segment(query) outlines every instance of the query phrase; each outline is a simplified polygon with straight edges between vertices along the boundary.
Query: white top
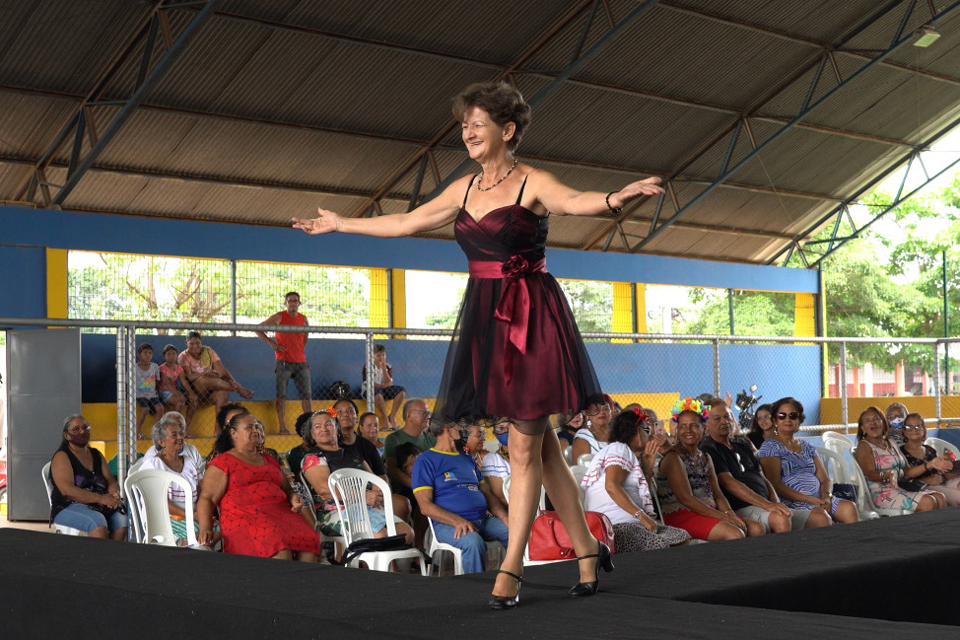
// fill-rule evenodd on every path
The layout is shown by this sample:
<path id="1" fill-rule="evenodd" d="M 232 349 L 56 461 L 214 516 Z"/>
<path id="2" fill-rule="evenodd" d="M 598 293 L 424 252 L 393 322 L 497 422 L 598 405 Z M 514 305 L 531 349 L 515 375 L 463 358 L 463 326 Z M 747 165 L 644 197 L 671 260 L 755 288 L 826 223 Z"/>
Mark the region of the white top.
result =
<path id="1" fill-rule="evenodd" d="M 481 473 L 483 477 L 493 476 L 505 479 L 510 476 L 510 463 L 498 452 L 491 452 L 484 457 L 481 468 Z"/>
<path id="2" fill-rule="evenodd" d="M 149 459 L 145 456 L 141 465 L 140 469 L 157 469 L 176 473 L 186 479 L 192 488 L 191 507 L 192 512 L 195 508 L 198 496 L 197 488 L 200 478 L 199 468 L 194 463 L 192 459 L 181 454 L 184 461 L 183 469 L 179 473 L 169 468 L 164 461 L 155 455 Z M 183 489 L 176 485 L 171 484 L 168 490 L 168 496 L 169 500 L 179 507 L 186 510 L 185 503 L 185 495 Z"/>
<path id="3" fill-rule="evenodd" d="M 638 521 L 633 514 L 624 510 L 613 501 L 605 486 L 606 480 L 605 473 L 608 466 L 617 466 L 627 470 L 627 475 L 622 485 L 628 496 L 648 515 L 654 515 L 653 504 L 649 488 L 639 460 L 626 443 L 613 442 L 607 445 L 596 453 L 581 483 L 581 487 L 585 492 L 585 510 L 605 513 L 613 524 Z"/>
<path id="4" fill-rule="evenodd" d="M 596 437 L 589 428 L 583 427 L 576 432 L 574 439 L 581 439 L 587 441 L 590 446 L 590 452 L 595 454 L 608 443 L 603 441 L 598 441 Z"/>
<path id="5" fill-rule="evenodd" d="M 196 447 L 188 442 L 184 442 L 180 455 L 185 458 L 189 458 L 198 470 L 204 469 L 205 464 L 204 459 Z M 144 455 L 144 459 L 156 458 L 157 451 L 155 446 L 150 446 Z M 151 466 L 141 468 L 159 468 Z"/>

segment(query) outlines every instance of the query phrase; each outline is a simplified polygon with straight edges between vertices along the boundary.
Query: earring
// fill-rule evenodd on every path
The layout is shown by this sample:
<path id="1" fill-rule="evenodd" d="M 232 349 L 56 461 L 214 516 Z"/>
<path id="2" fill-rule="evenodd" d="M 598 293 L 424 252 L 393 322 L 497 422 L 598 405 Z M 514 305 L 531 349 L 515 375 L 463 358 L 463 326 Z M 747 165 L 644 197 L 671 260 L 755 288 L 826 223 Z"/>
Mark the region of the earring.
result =
<path id="1" fill-rule="evenodd" d="M 161 447 L 159 454 L 160 456 L 164 456 L 165 454 L 165 448 L 163 447 Z"/>

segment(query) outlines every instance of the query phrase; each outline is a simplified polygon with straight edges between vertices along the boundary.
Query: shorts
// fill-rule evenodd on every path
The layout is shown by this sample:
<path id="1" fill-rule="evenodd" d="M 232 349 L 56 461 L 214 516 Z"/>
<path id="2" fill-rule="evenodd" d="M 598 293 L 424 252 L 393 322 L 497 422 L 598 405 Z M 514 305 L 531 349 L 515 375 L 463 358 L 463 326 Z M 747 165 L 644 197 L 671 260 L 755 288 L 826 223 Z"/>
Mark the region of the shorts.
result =
<path id="1" fill-rule="evenodd" d="M 734 511 L 739 518 L 753 520 L 761 523 L 764 527 L 766 533 L 770 533 L 771 529 L 769 523 L 770 512 L 757 506 L 750 505 Z M 811 510 L 790 509 L 791 513 L 791 531 L 796 531 L 804 529 L 811 514 Z"/>
<path id="2" fill-rule="evenodd" d="M 170 390 L 166 389 L 159 390 L 159 395 L 161 400 L 164 404 L 168 404 L 174 392 Z"/>
<path id="3" fill-rule="evenodd" d="M 311 385 L 309 364 L 306 362 L 296 363 L 283 360 L 276 360 L 275 364 L 276 384 L 276 399 L 286 399 L 286 393 L 289 380 L 293 378 L 300 399 L 311 399 Z"/>
<path id="4" fill-rule="evenodd" d="M 685 509 L 679 509 L 679 510 L 663 516 L 664 524 L 685 530 L 694 538 L 702 540 L 707 540 L 709 533 L 721 520 L 717 518 L 699 515 L 692 511 Z"/>
<path id="5" fill-rule="evenodd" d="M 375 395 L 382 395 L 387 400 L 392 400 L 401 393 L 405 393 L 405 388 L 402 386 L 396 385 L 392 385 L 387 387 L 378 389 L 375 390 Z M 364 391 L 364 398 L 366 398 L 366 394 Z"/>
<path id="6" fill-rule="evenodd" d="M 163 410 L 163 404 L 158 396 L 153 398 L 137 398 L 136 402 L 139 407 L 147 408 L 149 413 L 152 415 L 159 415 Z"/>
<path id="7" fill-rule="evenodd" d="M 107 527 L 110 532 L 127 527 L 127 516 L 118 510 L 107 516 L 85 504 L 77 503 L 72 503 L 56 515 L 53 520 L 54 524 L 61 525 L 81 530 L 88 534 L 98 527 Z"/>

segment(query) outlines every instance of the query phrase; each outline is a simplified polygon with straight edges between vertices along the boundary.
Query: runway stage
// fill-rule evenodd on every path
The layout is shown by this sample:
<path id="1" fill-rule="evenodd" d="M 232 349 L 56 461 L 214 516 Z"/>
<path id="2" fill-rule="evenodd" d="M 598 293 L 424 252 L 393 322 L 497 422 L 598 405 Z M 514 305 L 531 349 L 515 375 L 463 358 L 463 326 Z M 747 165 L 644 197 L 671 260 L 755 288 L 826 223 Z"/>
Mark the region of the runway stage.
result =
<path id="1" fill-rule="evenodd" d="M 518 610 L 493 613 L 486 608 L 486 597 L 493 585 L 493 573 L 453 578 L 428 578 L 111 542 L 9 529 L 0 531 L 0 624 L 5 638 L 164 639 L 205 637 L 238 639 L 447 638 L 700 638 L 742 640 L 745 636 L 774 639 L 812 637 L 874 639 L 879 636 L 951 637 L 960 621 L 954 577 L 960 575 L 960 508 L 943 511 L 740 541 L 615 556 L 616 572 L 601 575 L 601 595 L 577 601 L 564 595 L 578 575 L 569 563 L 528 567 Z"/>

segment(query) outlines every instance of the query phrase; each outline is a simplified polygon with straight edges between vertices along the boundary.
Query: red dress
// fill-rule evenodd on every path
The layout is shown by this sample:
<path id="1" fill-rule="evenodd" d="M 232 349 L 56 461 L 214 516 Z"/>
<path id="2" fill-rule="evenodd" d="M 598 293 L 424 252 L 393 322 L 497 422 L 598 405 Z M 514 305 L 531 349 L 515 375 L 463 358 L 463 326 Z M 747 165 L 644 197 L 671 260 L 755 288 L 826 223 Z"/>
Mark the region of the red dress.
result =
<path id="1" fill-rule="evenodd" d="M 227 475 L 227 488 L 219 504 L 221 530 L 224 537 L 224 552 L 270 558 L 282 549 L 319 553 L 319 536 L 300 514 L 292 512 L 287 497 L 282 488 L 282 471 L 278 463 L 269 455 L 263 455 L 264 465 L 254 465 L 243 461 L 228 452 L 213 458 L 209 465 L 218 468 Z"/>
<path id="2" fill-rule="evenodd" d="M 515 204 L 490 211 L 477 222 L 462 206 L 454 223 L 454 235 L 469 260 L 470 274 L 454 335 L 447 356 L 435 414 L 445 421 L 497 417 L 530 420 L 584 408 L 587 397 L 601 392 L 598 380 L 563 292 L 556 280 L 546 270 L 544 254 L 549 220 L 520 205 L 523 186 Z"/>

